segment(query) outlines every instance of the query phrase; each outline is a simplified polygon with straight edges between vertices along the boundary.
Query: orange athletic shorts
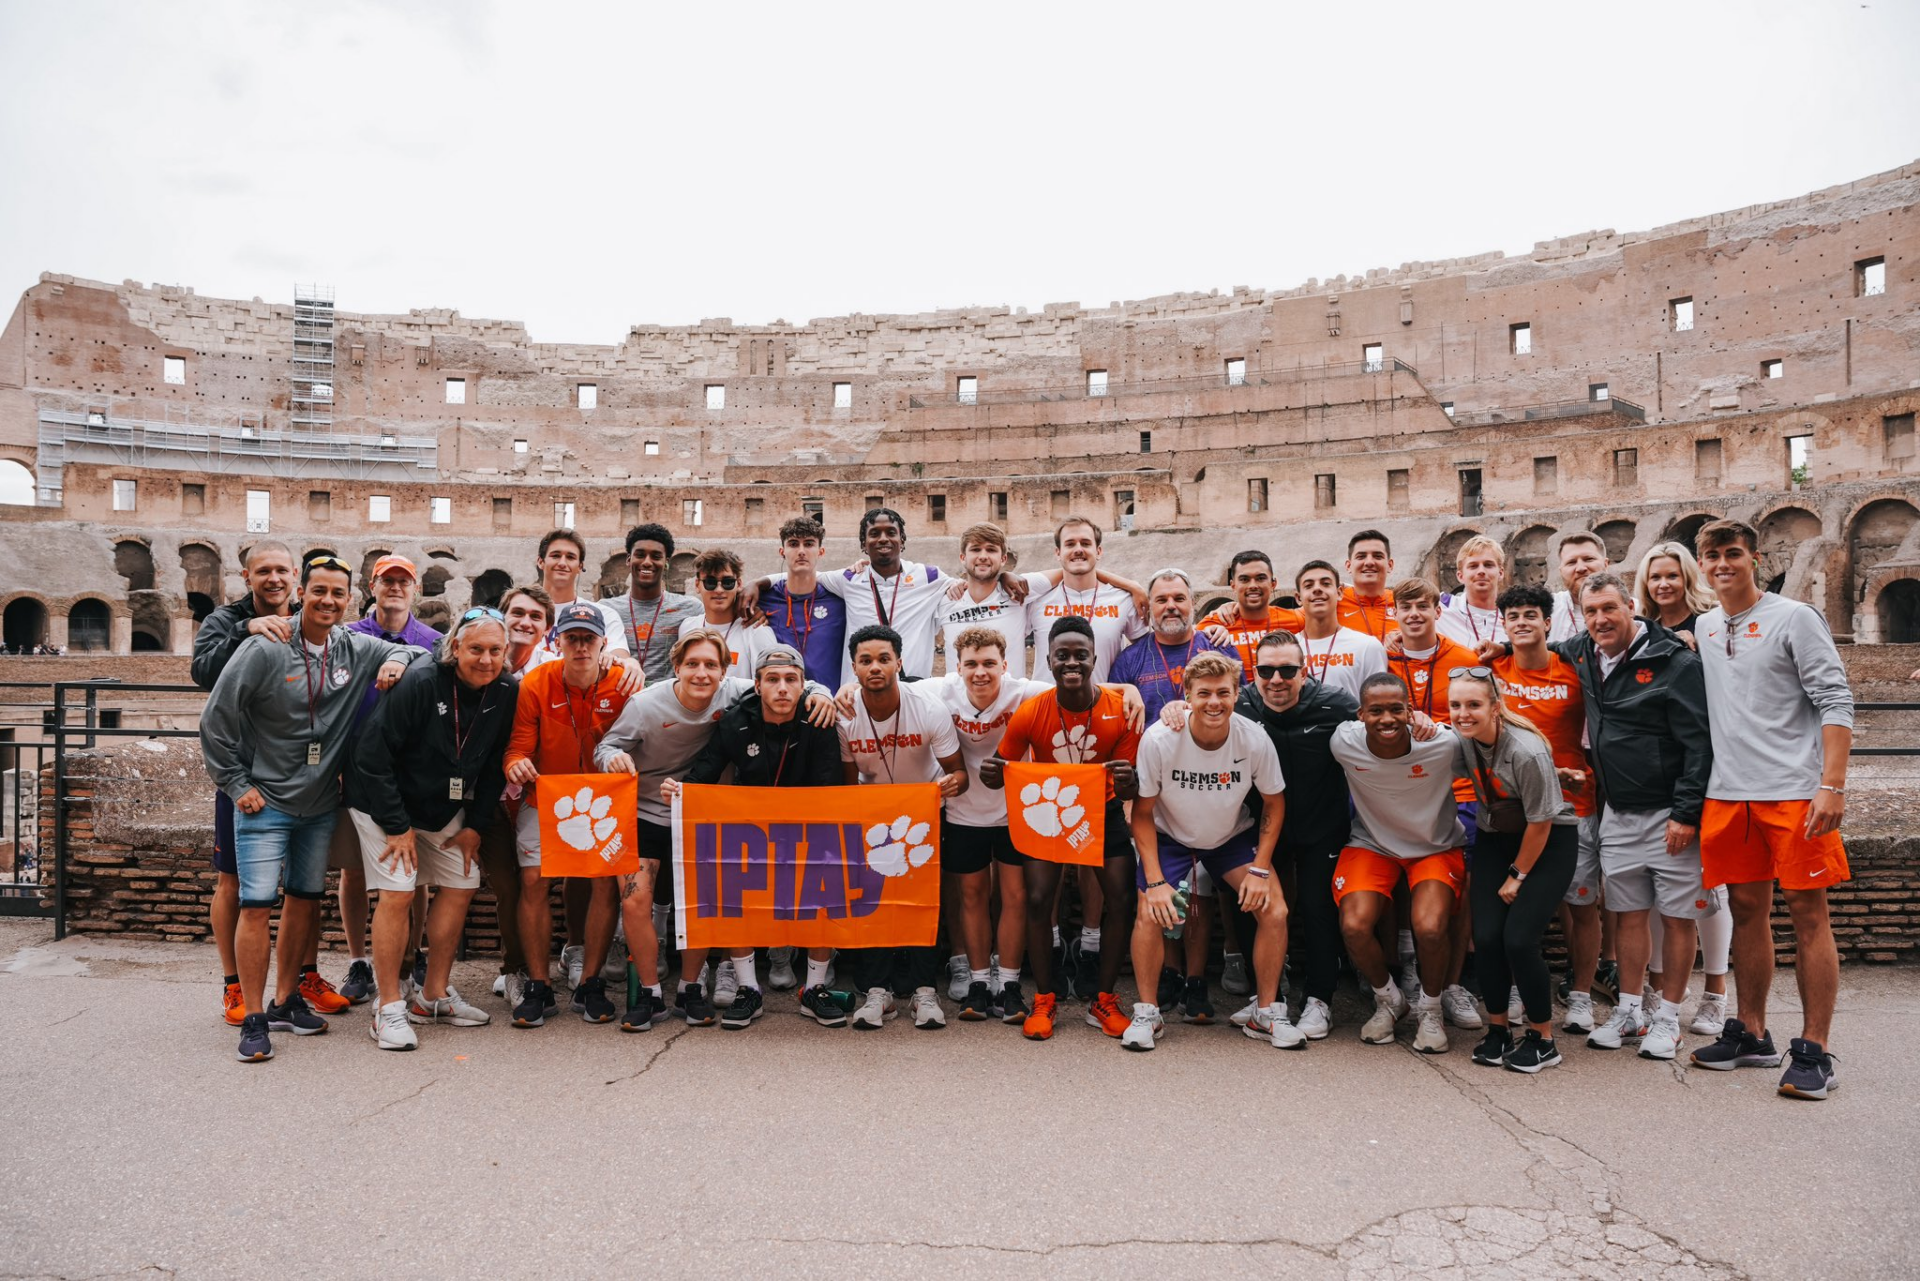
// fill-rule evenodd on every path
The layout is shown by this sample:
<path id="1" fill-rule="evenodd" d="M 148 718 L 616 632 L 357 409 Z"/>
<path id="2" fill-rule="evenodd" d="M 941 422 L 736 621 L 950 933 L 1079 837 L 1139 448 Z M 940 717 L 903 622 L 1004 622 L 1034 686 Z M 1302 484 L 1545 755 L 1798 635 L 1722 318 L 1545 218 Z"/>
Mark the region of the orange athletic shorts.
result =
<path id="1" fill-rule="evenodd" d="M 1803 833 L 1810 802 L 1806 800 L 1774 801 L 1730 801 L 1707 799 L 1703 808 L 1700 835 L 1704 887 L 1777 880 L 1785 890 L 1821 888 L 1850 880 L 1850 869 L 1843 841 L 1837 831 L 1809 841 Z"/>
<path id="2" fill-rule="evenodd" d="M 1357 891 L 1371 891 L 1390 897 L 1403 874 L 1410 890 L 1426 880 L 1445 881 L 1458 897 L 1467 881 L 1464 849 L 1454 849 L 1411 860 L 1396 859 L 1366 848 L 1350 846 L 1342 850 L 1336 865 L 1333 881 L 1335 903 Z"/>

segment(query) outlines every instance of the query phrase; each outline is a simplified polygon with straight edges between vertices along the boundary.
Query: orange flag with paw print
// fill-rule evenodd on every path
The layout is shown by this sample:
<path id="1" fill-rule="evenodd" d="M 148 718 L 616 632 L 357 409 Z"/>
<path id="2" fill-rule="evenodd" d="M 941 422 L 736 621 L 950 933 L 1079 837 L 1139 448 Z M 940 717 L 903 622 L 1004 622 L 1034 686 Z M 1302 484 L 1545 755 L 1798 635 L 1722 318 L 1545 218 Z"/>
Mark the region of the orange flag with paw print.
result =
<path id="1" fill-rule="evenodd" d="M 1096 866 L 1104 863 L 1106 772 L 1101 764 L 1055 764 L 1010 761 L 1003 767 L 1010 834 L 1014 848 L 1024 855 L 1057 863 Z"/>
<path id="2" fill-rule="evenodd" d="M 637 819 L 637 776 L 630 774 L 595 774 L 587 775 L 540 775 L 529 802 L 537 806 L 540 836 L 541 872 L 542 877 L 602 877 L 638 872 Z"/>

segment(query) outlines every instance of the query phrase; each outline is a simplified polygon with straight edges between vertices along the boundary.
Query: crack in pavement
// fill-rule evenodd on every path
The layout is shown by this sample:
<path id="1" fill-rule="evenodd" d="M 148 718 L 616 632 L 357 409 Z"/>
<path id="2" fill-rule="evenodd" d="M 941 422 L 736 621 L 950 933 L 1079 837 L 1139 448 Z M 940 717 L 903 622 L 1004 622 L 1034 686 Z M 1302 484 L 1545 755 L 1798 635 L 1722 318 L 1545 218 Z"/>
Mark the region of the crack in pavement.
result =
<path id="1" fill-rule="evenodd" d="M 665 1037 L 663 1043 L 649 1055 L 639 1068 L 627 1075 L 606 1080 L 604 1084 L 610 1086 L 633 1080 L 647 1073 L 661 1057 L 665 1055 L 677 1041 L 692 1030 L 692 1025 L 684 1024 L 679 1030 Z"/>
<path id="2" fill-rule="evenodd" d="M 58 1020 L 47 1026 L 51 1027 L 57 1027 L 80 1017 L 90 1011 L 90 1008 L 84 1008 L 64 1018 Z"/>
<path id="3" fill-rule="evenodd" d="M 906 1249 L 917 1248 L 939 1251 L 974 1251 L 1044 1258 L 1061 1252 L 1106 1249 L 1130 1246 L 1145 1246 L 1249 1248 L 1267 1246 L 1282 1246 L 1300 1249 L 1335 1261 L 1335 1247 L 1322 1246 L 1283 1237 L 1212 1239 L 1149 1238 L 1120 1238 L 1111 1240 L 1063 1242 L 1045 1246 L 1025 1247 L 973 1242 L 939 1242 L 923 1240 L 857 1239 L 830 1237 L 764 1239 L 770 1244 L 829 1244 L 845 1246 L 873 1246 Z"/>
<path id="4" fill-rule="evenodd" d="M 357 1125 L 371 1120 L 397 1105 L 413 1100 L 438 1083 L 438 1077 L 428 1081 L 409 1093 L 382 1105 L 354 1122 Z"/>

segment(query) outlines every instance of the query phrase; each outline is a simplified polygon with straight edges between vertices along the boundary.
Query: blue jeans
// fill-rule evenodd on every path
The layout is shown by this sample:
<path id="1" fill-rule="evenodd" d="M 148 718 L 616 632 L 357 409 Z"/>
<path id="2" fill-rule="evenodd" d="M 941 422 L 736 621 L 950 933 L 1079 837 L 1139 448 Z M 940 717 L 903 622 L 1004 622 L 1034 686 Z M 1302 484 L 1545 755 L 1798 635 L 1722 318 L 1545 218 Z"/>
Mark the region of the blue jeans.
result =
<path id="1" fill-rule="evenodd" d="M 276 904 L 283 875 L 288 895 L 318 900 L 324 893 L 329 846 L 338 811 L 331 806 L 322 814 L 301 818 L 267 806 L 252 815 L 236 810 L 234 821 L 235 861 L 240 882 L 241 908 L 270 908 Z"/>

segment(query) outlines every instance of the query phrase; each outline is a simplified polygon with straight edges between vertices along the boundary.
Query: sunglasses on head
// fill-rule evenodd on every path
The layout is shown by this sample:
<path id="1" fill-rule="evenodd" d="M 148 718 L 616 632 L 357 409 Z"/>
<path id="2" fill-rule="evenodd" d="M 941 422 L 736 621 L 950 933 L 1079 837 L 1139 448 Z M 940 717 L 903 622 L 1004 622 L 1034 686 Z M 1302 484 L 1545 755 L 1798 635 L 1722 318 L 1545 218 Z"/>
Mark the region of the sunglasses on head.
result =
<path id="1" fill-rule="evenodd" d="M 459 621 L 463 624 L 477 620 L 488 619 L 504 623 L 506 618 L 500 611 L 494 608 L 481 606 L 472 608 L 462 614 Z"/>
<path id="2" fill-rule="evenodd" d="M 1465 678 L 1467 679 L 1490 680 L 1494 674 L 1490 668 L 1485 666 L 1464 666 L 1450 669 L 1448 673 L 1449 680 Z"/>
<path id="3" fill-rule="evenodd" d="M 704 576 L 700 581 L 703 587 L 708 590 L 730 590 L 736 587 L 739 581 L 737 577 L 730 575 L 726 576 Z"/>
<path id="4" fill-rule="evenodd" d="M 336 556 L 328 555 L 317 555 L 303 562 L 308 570 L 324 568 L 352 573 L 352 568 Z"/>
<path id="5" fill-rule="evenodd" d="M 1254 669 L 1259 678 L 1269 680 L 1277 677 L 1284 680 L 1291 680 L 1297 677 L 1303 669 L 1302 665 L 1290 664 L 1268 665 L 1257 664 Z"/>

